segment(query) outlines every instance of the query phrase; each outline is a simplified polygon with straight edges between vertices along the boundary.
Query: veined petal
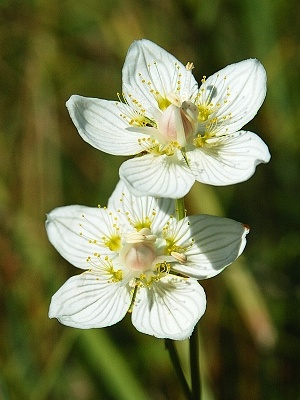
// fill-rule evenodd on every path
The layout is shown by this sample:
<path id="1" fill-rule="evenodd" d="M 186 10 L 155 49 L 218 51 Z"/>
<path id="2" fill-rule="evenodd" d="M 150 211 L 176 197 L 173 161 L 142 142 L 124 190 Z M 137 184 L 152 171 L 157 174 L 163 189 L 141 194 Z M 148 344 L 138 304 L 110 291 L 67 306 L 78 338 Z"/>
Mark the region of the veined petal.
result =
<path id="1" fill-rule="evenodd" d="M 202 147 L 187 152 L 187 157 L 189 161 L 189 165 L 194 174 L 197 181 L 208 184 L 219 186 L 229 185 L 245 181 L 251 177 L 254 173 L 257 165 L 261 163 L 267 163 L 270 159 L 270 154 L 267 145 L 254 133 L 246 131 L 241 131 L 228 136 L 216 139 L 214 143 L 207 143 Z"/>
<path id="2" fill-rule="evenodd" d="M 52 298 L 49 311 L 49 317 L 58 319 L 62 324 L 73 327 L 84 329 L 106 327 L 114 324 L 118 322 L 125 316 L 130 304 L 130 292 L 126 286 L 122 286 L 119 282 L 109 282 L 110 275 L 102 275 L 86 272 L 82 274 L 71 278 L 56 292 Z"/>
<path id="3" fill-rule="evenodd" d="M 199 90 L 199 96 L 200 104 L 212 104 L 205 109 L 209 110 L 209 119 L 199 125 L 199 131 L 204 133 L 207 125 L 210 119 L 217 119 L 218 134 L 231 133 L 239 130 L 255 116 L 264 100 L 266 93 L 266 85 L 267 79 L 265 70 L 261 63 L 255 59 L 248 59 L 228 66 L 209 77 L 202 85 Z"/>
<path id="4" fill-rule="evenodd" d="M 126 130 L 130 124 L 122 116 L 128 108 L 128 114 L 133 113 L 128 105 L 114 101 L 110 101 L 73 95 L 66 103 L 70 116 L 80 135 L 85 141 L 94 147 L 104 152 L 115 155 L 132 155 L 141 152 L 141 148 L 137 140 L 144 138 L 144 134 L 134 131 L 134 132 Z"/>
<path id="5" fill-rule="evenodd" d="M 176 340 L 184 340 L 191 336 L 194 327 L 205 311 L 206 305 L 206 297 L 203 289 L 196 280 L 183 278 L 169 275 L 161 279 L 157 282 L 153 282 L 150 288 L 142 287 L 138 289 L 132 312 L 132 322 L 138 331 L 160 338 L 168 338 Z"/>
<path id="6" fill-rule="evenodd" d="M 174 155 L 170 156 L 164 155 L 160 155 L 156 156 L 152 154 L 148 154 L 125 161 L 121 166 L 119 171 L 120 177 L 126 184 L 131 192 L 136 196 L 140 196 L 144 195 L 151 196 L 171 198 L 180 198 L 186 195 L 195 181 L 195 177 L 188 167 L 179 150 Z"/>
<path id="7" fill-rule="evenodd" d="M 183 101 L 187 100 L 197 92 L 198 85 L 190 70 L 189 70 L 179 61 L 175 57 L 159 46 L 148 40 L 145 39 L 133 42 L 128 51 L 125 61 L 122 73 L 123 91 L 131 93 L 146 109 L 145 102 L 150 103 L 154 109 L 158 107 L 158 103 L 154 94 L 159 93 L 165 100 L 170 93 L 178 93 Z"/>
<path id="8" fill-rule="evenodd" d="M 46 228 L 49 240 L 61 255 L 68 261 L 75 266 L 82 269 L 89 269 L 91 266 L 87 259 L 89 257 L 94 258 L 94 252 L 104 255 L 109 255 L 112 259 L 116 255 L 105 245 L 102 238 L 111 236 L 112 230 L 112 224 L 115 222 L 105 209 L 94 208 L 76 205 L 62 207 L 56 208 L 47 215 Z"/>
<path id="9" fill-rule="evenodd" d="M 121 179 L 117 185 L 108 202 L 108 208 L 111 209 L 120 210 L 119 216 L 124 216 L 124 224 L 130 226 L 127 219 L 130 219 L 132 226 L 133 224 L 136 228 L 147 227 L 151 227 L 151 230 L 154 235 L 161 234 L 162 229 L 170 218 L 170 215 L 174 215 L 175 210 L 174 201 L 169 198 L 157 198 L 149 196 L 144 196 L 136 197 L 129 191 L 125 183 Z"/>
<path id="10" fill-rule="evenodd" d="M 242 252 L 246 244 L 246 236 L 249 230 L 245 225 L 230 219 L 207 215 L 193 215 L 185 218 L 177 223 L 179 227 L 176 235 L 177 239 L 174 244 L 182 248 L 187 247 L 187 249 L 184 253 L 187 258 L 187 263 L 172 265 L 172 269 L 185 275 L 198 279 L 204 279 L 212 277 L 220 273 L 223 269 L 234 261 Z M 194 240 L 191 246 L 191 240 Z"/>

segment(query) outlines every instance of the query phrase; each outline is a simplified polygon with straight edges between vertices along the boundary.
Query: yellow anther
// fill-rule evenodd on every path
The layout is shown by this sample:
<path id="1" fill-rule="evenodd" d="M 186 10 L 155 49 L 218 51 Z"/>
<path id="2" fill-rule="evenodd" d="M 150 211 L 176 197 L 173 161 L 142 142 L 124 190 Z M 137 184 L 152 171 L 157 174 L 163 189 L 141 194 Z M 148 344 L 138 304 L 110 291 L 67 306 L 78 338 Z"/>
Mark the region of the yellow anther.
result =
<path id="1" fill-rule="evenodd" d="M 186 70 L 190 71 L 190 70 L 194 69 L 194 65 L 193 62 L 188 62 L 186 65 Z"/>

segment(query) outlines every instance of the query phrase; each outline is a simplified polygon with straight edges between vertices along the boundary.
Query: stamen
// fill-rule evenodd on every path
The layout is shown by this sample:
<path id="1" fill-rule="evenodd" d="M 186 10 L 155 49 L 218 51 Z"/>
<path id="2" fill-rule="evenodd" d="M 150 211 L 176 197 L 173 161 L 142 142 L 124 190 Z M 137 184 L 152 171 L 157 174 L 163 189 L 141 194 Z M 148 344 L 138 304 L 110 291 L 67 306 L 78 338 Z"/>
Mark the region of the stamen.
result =
<path id="1" fill-rule="evenodd" d="M 113 235 L 109 237 L 102 237 L 102 239 L 104 243 L 104 245 L 108 247 L 111 251 L 117 252 L 121 247 L 121 239 L 120 235 Z"/>
<path id="2" fill-rule="evenodd" d="M 133 98 L 131 94 L 127 94 L 128 100 L 124 93 L 117 93 L 118 100 L 120 101 L 116 103 L 119 108 L 121 112 L 120 117 L 127 121 L 129 125 L 134 126 L 141 127 L 150 126 L 156 126 L 155 122 L 149 118 L 145 116 L 145 110 L 141 104 L 137 100 Z"/>
<path id="3" fill-rule="evenodd" d="M 144 242 L 153 243 L 156 241 L 157 237 L 156 235 L 151 234 L 151 230 L 146 228 L 144 228 L 139 231 L 130 233 L 131 234 L 124 235 L 127 244 L 128 243 L 142 243 Z"/>
<path id="4" fill-rule="evenodd" d="M 84 238 L 88 241 L 88 243 L 97 245 L 101 246 L 100 245 L 97 238 L 93 237 L 90 236 L 90 233 L 88 229 L 85 229 L 84 225 L 80 223 L 79 226 L 82 230 L 79 232 L 79 236 L 83 237 Z M 82 218 L 89 224 L 96 228 L 97 228 L 93 222 L 92 220 L 88 220 L 84 214 L 82 214 Z"/>
<path id="5" fill-rule="evenodd" d="M 177 257 L 183 257 L 185 252 L 189 250 L 194 244 L 194 240 L 192 237 L 186 245 L 178 245 L 177 243 L 181 241 L 187 231 L 185 229 L 181 229 L 183 224 L 186 224 L 183 219 L 174 224 L 170 224 L 170 220 L 166 225 L 163 230 L 163 235 L 165 239 L 166 243 L 166 249 L 165 247 L 166 254 L 172 255 L 175 254 L 174 259 L 179 254 L 181 254 Z M 180 235 L 180 231 L 182 232 Z"/>
<path id="6" fill-rule="evenodd" d="M 87 264 L 88 262 L 92 269 L 88 271 L 90 271 L 101 270 L 106 272 L 106 274 L 111 275 L 111 279 L 107 281 L 110 283 L 115 282 L 122 281 L 123 277 L 123 272 L 121 269 L 115 270 L 114 267 L 112 260 L 110 260 L 108 256 L 103 257 L 98 253 L 94 253 L 93 256 L 88 256 L 86 260 Z"/>
<path id="7" fill-rule="evenodd" d="M 171 253 L 171 257 L 172 256 L 181 264 L 185 264 L 187 261 L 187 256 L 184 254 L 174 251 L 172 251 Z"/>
<path id="8" fill-rule="evenodd" d="M 153 63 L 155 67 L 157 74 L 158 77 L 161 85 L 161 87 L 163 90 L 163 94 L 166 99 L 166 96 L 167 98 L 166 93 L 163 80 L 161 76 L 158 68 L 157 63 L 155 60 Z M 149 73 L 151 76 L 150 66 L 149 64 Z M 156 91 L 158 92 L 157 89 Z"/>
<path id="9" fill-rule="evenodd" d="M 189 71 L 190 71 L 195 68 L 193 62 L 188 62 L 186 65 L 186 70 Z"/>
<path id="10" fill-rule="evenodd" d="M 156 200 L 152 197 L 147 197 L 144 202 L 142 206 L 141 206 L 140 202 L 135 202 L 134 206 L 131 199 L 126 197 L 124 193 L 122 193 L 122 197 L 120 200 L 123 204 L 123 208 L 125 211 L 125 215 L 127 219 L 131 226 L 139 232 L 146 228 L 150 230 L 153 221 L 156 215 L 157 204 Z"/>

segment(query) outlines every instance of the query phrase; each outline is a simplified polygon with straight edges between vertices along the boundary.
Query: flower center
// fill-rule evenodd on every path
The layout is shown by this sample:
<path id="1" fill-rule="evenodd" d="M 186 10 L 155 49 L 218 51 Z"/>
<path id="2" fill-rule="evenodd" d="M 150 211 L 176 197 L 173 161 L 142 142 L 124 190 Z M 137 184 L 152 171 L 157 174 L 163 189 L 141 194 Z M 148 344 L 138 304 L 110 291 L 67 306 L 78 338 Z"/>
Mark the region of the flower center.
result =
<path id="1" fill-rule="evenodd" d="M 181 102 L 179 95 L 171 93 L 167 97 L 167 99 L 170 104 L 166 109 L 164 109 L 157 122 L 157 126 L 160 136 L 156 138 L 163 144 L 173 142 L 177 142 L 180 147 L 184 147 L 188 139 L 193 136 L 197 129 L 199 111 L 196 105 L 190 101 Z"/>
<path id="2" fill-rule="evenodd" d="M 128 269 L 133 271 L 144 272 L 151 269 L 153 263 L 157 256 L 155 244 L 156 240 L 156 236 L 151 234 L 151 230 L 147 228 L 144 228 L 139 231 L 130 233 L 126 237 L 126 242 L 119 254 L 120 262 Z"/>

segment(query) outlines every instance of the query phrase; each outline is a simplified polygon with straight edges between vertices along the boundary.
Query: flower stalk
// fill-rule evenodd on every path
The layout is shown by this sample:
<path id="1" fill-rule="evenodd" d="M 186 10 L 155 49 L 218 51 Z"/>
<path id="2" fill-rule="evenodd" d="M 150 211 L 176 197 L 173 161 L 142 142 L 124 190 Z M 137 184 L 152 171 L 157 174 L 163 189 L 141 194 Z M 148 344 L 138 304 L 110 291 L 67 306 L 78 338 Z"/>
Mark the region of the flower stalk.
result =
<path id="1" fill-rule="evenodd" d="M 180 361 L 175 346 L 174 342 L 172 340 L 166 339 L 166 348 L 168 349 L 171 361 L 173 365 L 175 371 L 180 382 L 187 399 L 196 400 L 201 400 L 201 377 L 200 373 L 199 352 L 200 351 L 199 344 L 199 338 L 198 325 L 197 323 L 189 340 L 190 374 L 191 372 L 191 390 L 188 385 L 181 367 Z M 175 208 L 178 221 L 186 216 L 186 211 L 184 203 L 184 197 L 179 199 L 175 199 Z"/>
<path id="2" fill-rule="evenodd" d="M 185 216 L 186 212 L 184 202 L 184 198 L 178 198 L 180 199 L 175 199 L 175 208 L 178 221 L 179 220 L 183 219 Z"/>
<path id="3" fill-rule="evenodd" d="M 190 366 L 191 376 L 192 398 L 194 400 L 201 400 L 202 396 L 201 389 L 201 378 L 199 357 L 200 349 L 199 344 L 199 340 L 198 323 L 194 329 L 193 333 L 190 339 Z"/>
<path id="4" fill-rule="evenodd" d="M 169 353 L 170 358 L 174 368 L 175 372 L 185 394 L 186 399 L 189 400 L 193 400 L 193 395 L 184 375 L 181 365 L 177 350 L 176 351 L 175 343 L 174 341 L 169 339 L 165 339 L 165 346 Z"/>
<path id="5" fill-rule="evenodd" d="M 81 329 L 100 328 L 116 324 L 130 312 L 133 326 L 142 333 L 164 339 L 175 371 L 188 400 L 201 400 L 201 384 L 199 354 L 199 335 L 197 324 L 206 310 L 206 294 L 198 281 L 216 276 L 235 260 L 245 248 L 248 226 L 230 219 L 207 215 L 186 215 L 184 199 L 195 181 L 216 186 L 224 186 L 245 181 L 252 176 L 257 165 L 270 161 L 269 147 L 254 133 L 242 129 L 255 116 L 266 96 L 266 72 L 257 59 L 251 59 L 230 65 L 209 77 L 204 76 L 199 86 L 192 73 L 193 63 L 183 64 L 166 51 L 150 41 L 144 39 L 135 42 L 129 47 L 122 73 L 122 94 L 117 102 L 74 95 L 67 102 L 68 111 L 81 137 L 94 147 L 109 154 L 135 156 L 124 162 L 119 171 L 120 179 L 106 207 L 65 206 L 57 208 L 48 214 L 46 228 L 49 240 L 64 258 L 83 272 L 79 275 L 73 276 L 52 296 L 49 312 L 49 318 L 56 318 L 64 325 Z M 189 338 L 191 386 L 187 382 L 174 341 Z"/>

